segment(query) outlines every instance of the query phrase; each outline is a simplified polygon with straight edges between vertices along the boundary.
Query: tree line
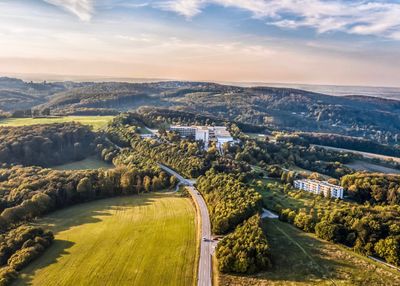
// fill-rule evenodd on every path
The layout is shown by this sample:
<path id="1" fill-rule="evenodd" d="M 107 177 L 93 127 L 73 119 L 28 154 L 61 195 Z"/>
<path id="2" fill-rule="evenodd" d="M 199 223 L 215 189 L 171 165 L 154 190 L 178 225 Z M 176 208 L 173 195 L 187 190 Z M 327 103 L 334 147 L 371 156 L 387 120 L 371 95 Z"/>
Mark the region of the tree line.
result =
<path id="1" fill-rule="evenodd" d="M 351 198 L 360 203 L 368 202 L 372 204 L 393 205 L 400 205 L 400 175 L 376 173 L 357 172 L 353 174 L 345 176 L 341 178 L 341 184 L 347 191 L 347 193 Z"/>
<path id="2" fill-rule="evenodd" d="M 26 265 L 37 257 L 49 247 L 54 239 L 53 234 L 49 231 L 45 231 L 41 228 L 32 226 L 22 225 L 0 236 L 0 285 L 9 285 L 17 276 L 19 271 Z"/>
<path id="3" fill-rule="evenodd" d="M 261 195 L 253 189 L 248 187 L 237 179 L 234 174 L 217 173 L 211 169 L 203 176 L 199 177 L 196 184 L 196 188 L 204 197 L 207 203 L 210 213 L 212 228 L 213 233 L 220 234 L 225 234 L 235 229 L 235 227 L 253 215 L 260 211 L 262 200 Z"/>
<path id="4" fill-rule="evenodd" d="M 0 230 L 4 231 L 24 221 L 28 221 L 51 211 L 82 202 L 107 197 L 122 195 L 136 194 L 146 192 L 161 190 L 170 187 L 176 183 L 176 179 L 171 179 L 171 177 L 156 166 L 145 169 L 135 168 L 132 164 L 130 167 L 120 166 L 114 169 L 107 170 L 67 171 L 59 171 L 37 167 L 27 167 L 23 168 L 18 166 L 6 169 L 0 169 L 0 188 L 1 192 L 0 197 Z"/>

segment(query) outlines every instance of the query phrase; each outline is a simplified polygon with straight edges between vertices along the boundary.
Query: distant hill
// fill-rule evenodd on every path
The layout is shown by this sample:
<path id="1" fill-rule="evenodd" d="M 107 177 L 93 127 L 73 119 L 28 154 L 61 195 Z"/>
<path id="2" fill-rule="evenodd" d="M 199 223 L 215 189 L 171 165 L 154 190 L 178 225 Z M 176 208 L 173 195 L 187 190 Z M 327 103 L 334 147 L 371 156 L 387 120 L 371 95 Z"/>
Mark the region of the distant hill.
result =
<path id="1" fill-rule="evenodd" d="M 0 108 L 6 111 L 18 108 L 34 107 L 41 108 L 50 108 L 53 113 L 70 114 L 83 114 L 87 112 L 91 114 L 101 114 L 135 109 L 142 106 L 164 107 L 195 112 L 221 118 L 254 125 L 261 125 L 273 128 L 292 130 L 327 132 L 364 137 L 383 143 L 397 143 L 400 136 L 400 101 L 396 100 L 375 97 L 359 96 L 333 96 L 298 89 L 271 87 L 240 87 L 200 82 L 182 82 L 178 81 L 147 83 L 106 82 L 100 83 L 89 82 L 85 83 L 62 82 L 58 83 L 29 83 L 16 79 L 2 78 L 0 82 Z"/>
<path id="2" fill-rule="evenodd" d="M 66 82 L 54 83 L 48 83 L 44 82 L 40 83 L 29 82 L 25 82 L 19 79 L 4 77 L 0 77 L 0 111 L 14 111 L 20 109 L 28 109 L 48 101 L 51 95 L 82 85 L 81 83 Z"/>

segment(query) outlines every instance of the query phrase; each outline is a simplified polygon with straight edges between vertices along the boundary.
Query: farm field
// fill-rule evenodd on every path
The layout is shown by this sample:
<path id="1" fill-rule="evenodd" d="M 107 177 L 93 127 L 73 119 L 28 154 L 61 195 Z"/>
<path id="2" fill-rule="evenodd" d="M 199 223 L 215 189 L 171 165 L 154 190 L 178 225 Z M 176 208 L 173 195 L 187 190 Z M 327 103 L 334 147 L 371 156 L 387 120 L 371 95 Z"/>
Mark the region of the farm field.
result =
<path id="1" fill-rule="evenodd" d="M 108 164 L 94 157 L 89 157 L 85 159 L 80 161 L 74 162 L 69 163 L 53 167 L 53 169 L 58 170 L 90 170 L 103 168 L 104 169 L 110 169 L 114 167 L 112 164 Z"/>
<path id="2" fill-rule="evenodd" d="M 108 122 L 114 118 L 114 116 L 68 116 L 64 117 L 42 118 L 11 118 L 0 120 L 0 126 L 26 126 L 38 124 L 50 124 L 55 123 L 74 122 L 78 122 L 82 124 L 92 126 L 94 130 L 98 130 L 103 128 L 107 126 Z"/>
<path id="3" fill-rule="evenodd" d="M 175 194 L 159 192 L 128 197 L 121 197 L 96 201 L 71 207 L 54 213 L 40 220 L 38 224 L 48 227 L 55 233 L 55 240 L 53 245 L 40 257 L 23 270 L 15 285 L 193 285 L 195 280 L 196 258 L 196 234 L 195 211 L 190 199 L 179 197 Z"/>
<path id="4" fill-rule="evenodd" d="M 359 151 L 355 150 L 346 149 L 333 147 L 321 145 L 317 145 L 311 144 L 312 145 L 327 149 L 328 149 L 340 152 L 345 152 L 357 154 L 361 155 L 366 158 L 374 159 L 375 158 L 383 160 L 391 160 L 396 162 L 400 162 L 400 158 L 396 157 L 383 155 L 366 152 Z"/>
<path id="5" fill-rule="evenodd" d="M 399 285 L 400 281 L 400 275 L 393 270 L 370 261 L 370 260 L 340 246 L 318 239 L 313 235 L 302 231 L 286 223 L 273 219 L 269 219 L 264 222 L 264 228 L 268 237 L 271 248 L 271 252 L 273 263 L 273 267 L 271 271 L 259 274 L 257 277 L 242 277 L 219 274 L 219 286 L 237 285 L 255 285 L 259 286 L 263 285 L 267 286 L 284 285 L 302 286 L 309 285 L 375 285 Z"/>

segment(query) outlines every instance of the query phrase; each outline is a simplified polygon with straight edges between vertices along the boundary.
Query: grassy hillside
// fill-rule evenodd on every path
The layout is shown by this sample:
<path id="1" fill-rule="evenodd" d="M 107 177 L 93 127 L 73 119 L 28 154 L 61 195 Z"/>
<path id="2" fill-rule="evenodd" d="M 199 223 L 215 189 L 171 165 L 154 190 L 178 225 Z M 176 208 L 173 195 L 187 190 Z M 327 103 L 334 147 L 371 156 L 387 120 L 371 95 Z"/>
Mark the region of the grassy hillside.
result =
<path id="1" fill-rule="evenodd" d="M 275 286 L 280 285 L 304 286 L 309 285 L 379 285 L 399 285 L 400 281 L 400 277 L 396 271 L 372 262 L 366 258 L 342 247 L 319 239 L 313 235 L 302 231 L 286 223 L 270 219 L 265 222 L 264 226 L 271 246 L 273 265 L 273 269 L 269 272 L 261 274 L 256 277 L 241 277 L 226 275 L 220 275 L 219 281 L 220 286 L 237 285 Z"/>
<path id="2" fill-rule="evenodd" d="M 97 201 L 72 207 L 55 213 L 39 221 L 40 225 L 49 226 L 55 234 L 55 242 L 40 258 L 31 264 L 23 271 L 22 278 L 17 281 L 16 285 L 139 285 L 193 285 L 195 274 L 196 239 L 195 212 L 190 200 L 165 193 L 154 193 L 139 196 L 115 198 Z"/>
<path id="3" fill-rule="evenodd" d="M 49 124 L 53 123 L 74 122 L 78 122 L 82 124 L 87 125 L 93 126 L 94 130 L 98 130 L 107 126 L 107 123 L 113 119 L 113 116 L 70 116 L 66 117 L 42 118 L 12 118 L 0 120 L 0 126 L 26 126 L 38 124 Z"/>

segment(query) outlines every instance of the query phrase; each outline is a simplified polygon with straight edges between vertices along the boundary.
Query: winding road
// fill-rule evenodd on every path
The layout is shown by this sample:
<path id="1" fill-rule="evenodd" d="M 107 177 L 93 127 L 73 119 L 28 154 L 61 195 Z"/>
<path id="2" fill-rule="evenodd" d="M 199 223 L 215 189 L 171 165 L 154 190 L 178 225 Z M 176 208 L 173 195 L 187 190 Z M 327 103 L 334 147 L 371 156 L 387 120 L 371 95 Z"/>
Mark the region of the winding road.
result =
<path id="1" fill-rule="evenodd" d="M 201 221 L 201 238 L 200 255 L 198 273 L 198 286 L 212 286 L 212 259 L 213 243 L 211 235 L 211 226 L 208 209 L 204 199 L 198 191 L 194 188 L 192 181 L 186 179 L 182 176 L 173 170 L 164 165 L 159 164 L 160 168 L 161 168 L 168 173 L 175 176 L 182 184 L 186 185 L 191 195 L 196 202 L 200 213 Z"/>

